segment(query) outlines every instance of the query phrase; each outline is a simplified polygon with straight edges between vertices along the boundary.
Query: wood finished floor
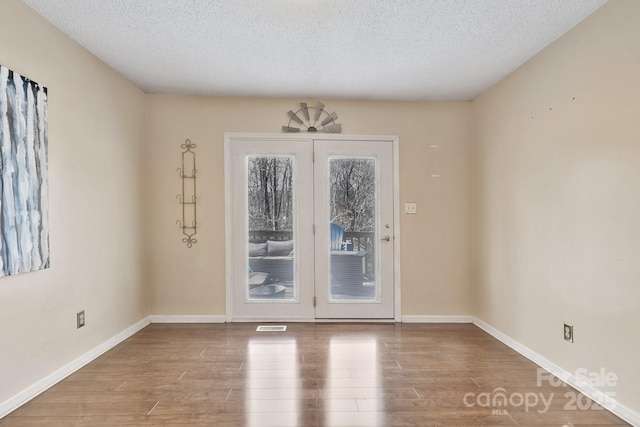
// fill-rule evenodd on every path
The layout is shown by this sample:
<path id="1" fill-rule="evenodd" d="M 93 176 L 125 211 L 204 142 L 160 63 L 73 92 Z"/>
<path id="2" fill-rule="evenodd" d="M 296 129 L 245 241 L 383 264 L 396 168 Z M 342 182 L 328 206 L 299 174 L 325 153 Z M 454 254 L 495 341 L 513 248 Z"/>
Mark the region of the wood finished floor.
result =
<path id="1" fill-rule="evenodd" d="M 289 324 L 287 332 L 255 332 L 256 324 L 188 325 L 152 324 L 1 420 L 0 426 L 186 426 L 480 426 L 527 425 L 544 426 L 627 425 L 624 421 L 602 409 L 566 410 L 572 399 L 564 394 L 575 391 L 568 387 L 538 386 L 537 366 L 473 325 L 353 324 Z M 506 406 L 490 406 L 501 391 L 501 387 L 511 403 Z M 532 405 L 534 395 L 549 401 L 527 408 L 517 396 L 527 397 Z M 584 406 L 586 399 L 578 396 L 577 402 Z"/>

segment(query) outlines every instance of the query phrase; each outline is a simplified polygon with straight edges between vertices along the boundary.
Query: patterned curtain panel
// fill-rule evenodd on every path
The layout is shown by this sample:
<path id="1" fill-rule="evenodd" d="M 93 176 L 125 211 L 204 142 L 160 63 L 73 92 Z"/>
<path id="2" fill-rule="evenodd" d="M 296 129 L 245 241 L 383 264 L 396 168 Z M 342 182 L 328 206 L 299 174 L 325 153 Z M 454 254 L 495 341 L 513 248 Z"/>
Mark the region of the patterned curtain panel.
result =
<path id="1" fill-rule="evenodd" d="M 11 275 L 49 268 L 48 182 L 47 148 L 47 89 L 0 65 L 0 276 Z"/>

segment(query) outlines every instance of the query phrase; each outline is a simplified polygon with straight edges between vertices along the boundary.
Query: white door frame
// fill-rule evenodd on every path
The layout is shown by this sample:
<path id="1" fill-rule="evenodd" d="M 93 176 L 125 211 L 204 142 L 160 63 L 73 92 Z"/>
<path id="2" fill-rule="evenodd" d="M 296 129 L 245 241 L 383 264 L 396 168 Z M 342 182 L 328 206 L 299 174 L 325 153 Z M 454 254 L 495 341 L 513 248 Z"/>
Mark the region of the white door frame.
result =
<path id="1" fill-rule="evenodd" d="M 240 133 L 232 132 L 224 134 L 225 198 L 225 242 L 226 264 L 226 322 L 233 322 L 233 295 L 234 291 L 233 262 L 233 251 L 232 202 L 232 172 L 230 167 L 231 161 L 231 153 L 230 146 L 234 140 L 245 140 L 250 139 L 254 140 L 275 141 L 298 140 L 307 138 L 311 140 L 371 141 L 390 141 L 393 145 L 393 170 L 394 184 L 393 191 L 394 211 L 393 232 L 394 238 L 393 242 L 394 264 L 393 268 L 394 310 L 394 322 L 401 322 L 401 283 L 400 260 L 400 209 L 399 186 L 399 137 L 386 135 L 356 135 L 309 133 Z M 331 321 L 342 320 L 349 321 L 353 319 L 330 319 Z M 360 322 L 363 320 L 354 319 L 352 320 Z"/>

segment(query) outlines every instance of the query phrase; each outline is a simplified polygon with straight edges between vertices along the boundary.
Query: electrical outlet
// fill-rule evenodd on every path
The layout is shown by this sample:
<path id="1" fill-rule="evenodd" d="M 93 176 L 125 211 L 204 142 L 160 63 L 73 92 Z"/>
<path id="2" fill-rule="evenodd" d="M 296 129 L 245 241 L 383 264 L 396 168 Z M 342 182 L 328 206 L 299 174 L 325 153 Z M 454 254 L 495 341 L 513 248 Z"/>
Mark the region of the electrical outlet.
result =
<path id="1" fill-rule="evenodd" d="M 84 326 L 85 324 L 85 311 L 83 310 L 77 313 L 77 328 L 80 328 Z"/>
<path id="2" fill-rule="evenodd" d="M 409 203 L 405 203 L 405 214 L 416 214 L 417 212 L 417 204 L 413 202 L 407 202 Z"/>
<path id="3" fill-rule="evenodd" d="M 564 326 L 564 337 L 565 341 L 567 341 L 573 343 L 573 325 L 572 325 L 565 323 Z"/>

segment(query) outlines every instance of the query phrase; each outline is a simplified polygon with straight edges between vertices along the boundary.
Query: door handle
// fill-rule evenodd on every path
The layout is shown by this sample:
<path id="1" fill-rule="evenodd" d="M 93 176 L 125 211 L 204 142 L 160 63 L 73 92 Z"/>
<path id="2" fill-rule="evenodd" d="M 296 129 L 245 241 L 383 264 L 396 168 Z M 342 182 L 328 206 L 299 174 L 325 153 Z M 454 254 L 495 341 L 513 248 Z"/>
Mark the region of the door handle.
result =
<path id="1" fill-rule="evenodd" d="M 381 240 L 383 241 L 387 241 L 387 242 L 391 241 L 391 236 L 389 235 L 384 236 Z"/>

